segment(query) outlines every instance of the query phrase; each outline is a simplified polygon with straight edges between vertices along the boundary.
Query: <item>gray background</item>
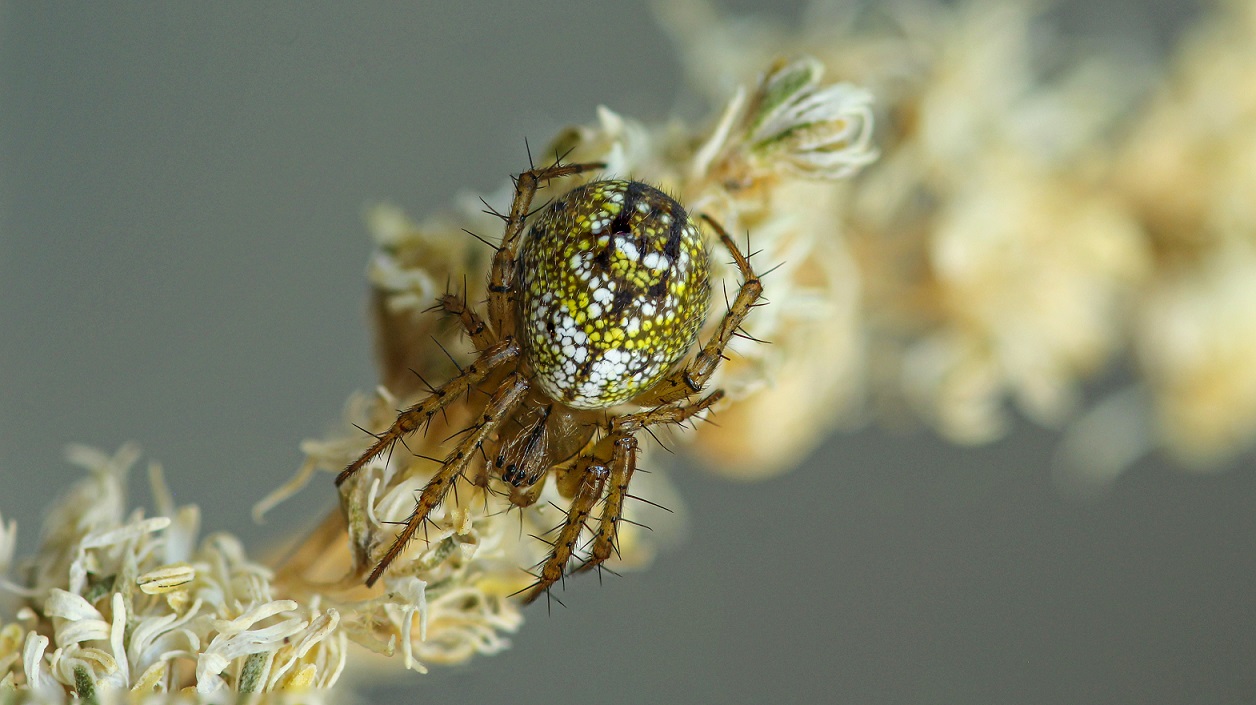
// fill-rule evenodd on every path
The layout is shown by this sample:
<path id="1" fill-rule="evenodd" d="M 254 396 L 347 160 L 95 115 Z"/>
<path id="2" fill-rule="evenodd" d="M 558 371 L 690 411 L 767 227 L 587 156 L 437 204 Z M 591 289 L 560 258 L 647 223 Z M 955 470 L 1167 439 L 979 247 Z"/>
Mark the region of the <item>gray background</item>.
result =
<path id="1" fill-rule="evenodd" d="M 662 118 L 678 99 L 679 69 L 670 46 L 638 2 L 602 6 L 542 1 L 363 10 L 293 3 L 178 5 L 3 3 L 0 11 L 0 511 L 21 521 L 21 547 L 33 549 L 39 508 L 80 473 L 62 460 L 62 445 L 75 440 L 111 449 L 131 438 L 164 463 L 177 498 L 203 504 L 208 530 L 231 529 L 256 545 L 316 519 L 334 502 L 329 479 L 254 527 L 247 512 L 254 498 L 281 482 L 299 462 L 297 443 L 330 427 L 349 393 L 373 385 L 363 274 L 368 245 L 360 217 L 366 203 L 388 198 L 418 217 L 446 206 L 460 188 L 490 189 L 523 163 L 522 138 L 541 142 L 563 124 L 590 120 L 598 102 L 642 119 Z M 902 437 L 874 431 L 833 438 L 793 474 L 762 484 L 735 484 L 689 469 L 674 474 L 690 509 L 691 536 L 648 571 L 609 581 L 579 580 L 563 595 L 569 609 L 532 608 L 511 652 L 368 691 L 374 701 L 549 702 L 819 701 L 908 703 L 1251 702 L 1256 699 L 1256 612 L 1252 608 L 1255 471 L 1189 476 L 1156 459 L 1141 463 L 1102 501 L 1081 505 L 1061 499 L 1048 477 L 1057 436 L 1022 424 L 1008 439 L 984 449 L 956 449 L 923 433 Z M 1182 21 L 1177 3 L 1105 3 L 1060 13 L 1065 27 L 1165 41 Z"/>

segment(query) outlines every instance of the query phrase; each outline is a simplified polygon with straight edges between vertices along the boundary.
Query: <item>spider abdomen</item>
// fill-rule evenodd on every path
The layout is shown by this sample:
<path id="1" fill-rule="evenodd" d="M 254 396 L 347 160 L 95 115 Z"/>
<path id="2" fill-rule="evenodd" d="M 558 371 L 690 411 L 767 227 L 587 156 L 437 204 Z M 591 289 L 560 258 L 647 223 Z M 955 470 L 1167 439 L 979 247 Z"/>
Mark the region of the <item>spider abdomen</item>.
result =
<path id="1" fill-rule="evenodd" d="M 639 182 L 615 180 L 593 182 L 577 188 L 551 204 L 536 220 L 521 247 L 517 280 L 519 288 L 517 331 L 536 383 L 551 397 L 573 408 L 602 409 L 630 400 L 656 384 L 689 351 L 706 316 L 709 293 L 708 256 L 697 224 L 678 202 L 657 189 Z"/>

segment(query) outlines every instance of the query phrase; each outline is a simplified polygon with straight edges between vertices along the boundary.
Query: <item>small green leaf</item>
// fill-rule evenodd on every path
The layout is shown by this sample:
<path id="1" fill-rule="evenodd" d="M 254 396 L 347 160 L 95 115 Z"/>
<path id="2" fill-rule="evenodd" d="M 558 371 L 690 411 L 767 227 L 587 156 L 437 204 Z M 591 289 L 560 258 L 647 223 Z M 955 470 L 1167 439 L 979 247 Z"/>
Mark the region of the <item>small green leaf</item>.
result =
<path id="1" fill-rule="evenodd" d="M 268 654 L 262 652 L 250 654 L 246 658 L 242 668 L 238 690 L 239 693 L 252 693 L 258 691 Z"/>
<path id="2" fill-rule="evenodd" d="M 781 107 L 789 102 L 800 92 L 813 85 L 819 79 L 820 67 L 814 60 L 801 60 L 782 68 L 766 77 L 757 112 L 751 123 L 752 131 L 775 116 Z"/>
<path id="3" fill-rule="evenodd" d="M 99 700 L 96 693 L 94 680 L 91 674 L 85 666 L 79 665 L 74 667 L 75 690 L 80 700 L 87 705 L 99 705 Z"/>
<path id="4" fill-rule="evenodd" d="M 87 602 L 93 604 L 102 597 L 112 592 L 116 581 L 116 575 L 98 576 L 92 573 L 89 577 L 89 584 L 84 598 Z"/>

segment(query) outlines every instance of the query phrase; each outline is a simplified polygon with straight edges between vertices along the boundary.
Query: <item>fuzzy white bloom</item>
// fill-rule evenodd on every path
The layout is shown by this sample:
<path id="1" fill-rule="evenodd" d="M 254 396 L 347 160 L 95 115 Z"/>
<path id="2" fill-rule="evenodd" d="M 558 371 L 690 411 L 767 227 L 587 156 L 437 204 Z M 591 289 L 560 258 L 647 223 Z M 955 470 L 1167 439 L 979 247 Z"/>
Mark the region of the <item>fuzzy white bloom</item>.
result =
<path id="1" fill-rule="evenodd" d="M 822 85 L 823 64 L 809 57 L 769 72 L 756 94 L 759 104 L 747 112 L 752 117 L 745 136 L 751 153 L 770 164 L 777 164 L 800 175 L 835 179 L 846 178 L 876 160 L 876 152 L 871 146 L 873 116 L 871 107 L 872 97 L 868 91 L 848 83 Z"/>
<path id="2" fill-rule="evenodd" d="M 270 570 L 248 560 L 237 540 L 223 533 L 197 540 L 199 513 L 194 505 L 177 507 L 170 502 L 158 467 L 149 468 L 158 501 L 158 517 L 125 509 L 126 479 L 139 454 L 129 445 L 112 456 L 78 446 L 70 448 L 70 459 L 90 472 L 50 512 L 37 560 L 25 569 L 34 579 L 15 589 L 29 605 L 17 611 L 16 621 L 0 626 L 0 683 L 27 692 L 42 701 L 64 702 L 69 694 L 92 701 L 121 693 L 152 694 L 192 691 L 201 694 L 301 691 L 314 703 L 338 680 L 345 658 L 345 635 L 336 632 L 337 610 L 273 597 Z M 0 538 L 0 567 L 8 563 L 14 529 L 11 524 Z"/>

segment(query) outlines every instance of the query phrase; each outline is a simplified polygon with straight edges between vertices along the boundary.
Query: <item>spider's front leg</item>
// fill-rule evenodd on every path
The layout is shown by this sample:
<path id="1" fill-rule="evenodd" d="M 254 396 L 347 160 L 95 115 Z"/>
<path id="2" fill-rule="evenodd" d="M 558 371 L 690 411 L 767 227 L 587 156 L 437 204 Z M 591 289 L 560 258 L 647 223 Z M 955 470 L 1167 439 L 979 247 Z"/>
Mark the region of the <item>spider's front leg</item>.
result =
<path id="1" fill-rule="evenodd" d="M 614 419 L 607 436 L 599 442 L 589 458 L 584 459 L 584 475 L 550 554 L 542 566 L 537 581 L 527 589 L 526 603 L 532 602 L 561 579 L 596 501 L 605 492 L 605 499 L 597 529 L 594 535 L 590 557 L 578 570 L 583 571 L 600 565 L 618 551 L 618 529 L 631 478 L 636 468 L 637 432 L 649 426 L 684 423 L 722 399 L 723 392 L 718 390 L 694 403 L 668 405 Z M 610 447 L 610 461 L 604 465 L 597 458 Z"/>
<path id="2" fill-rule="evenodd" d="M 501 243 L 494 256 L 488 287 L 488 300 L 489 320 L 499 336 L 511 335 L 514 302 L 512 295 L 516 274 L 516 259 L 520 241 L 531 206 L 532 200 L 540 186 L 553 179 L 604 168 L 606 164 L 598 163 L 564 164 L 557 162 L 551 166 L 525 171 L 515 178 L 515 195 L 508 215 L 504 217 L 506 225 Z"/>
<path id="3" fill-rule="evenodd" d="M 400 412 L 393 424 L 386 430 L 375 436 L 376 440 L 364 453 L 346 467 L 336 478 L 335 483 L 339 487 L 371 460 L 392 447 L 419 428 L 430 422 L 432 418 L 449 404 L 497 369 L 517 358 L 521 352 L 518 345 L 513 339 L 507 338 L 487 348 L 473 363 L 463 369 L 462 373 L 434 390 L 420 402 Z"/>

